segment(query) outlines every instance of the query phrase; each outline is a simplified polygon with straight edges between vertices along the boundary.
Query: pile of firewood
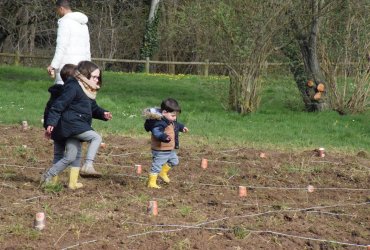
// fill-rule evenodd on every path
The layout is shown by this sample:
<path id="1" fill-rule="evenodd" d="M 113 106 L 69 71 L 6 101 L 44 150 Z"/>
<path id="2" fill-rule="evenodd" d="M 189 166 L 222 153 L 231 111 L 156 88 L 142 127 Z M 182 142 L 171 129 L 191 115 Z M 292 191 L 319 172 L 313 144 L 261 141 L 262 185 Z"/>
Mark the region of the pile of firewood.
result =
<path id="1" fill-rule="evenodd" d="M 323 98 L 325 90 L 325 86 L 323 83 L 319 83 L 317 84 L 312 80 L 308 80 L 306 84 L 307 84 L 306 92 L 310 99 L 314 101 L 318 102 Z"/>

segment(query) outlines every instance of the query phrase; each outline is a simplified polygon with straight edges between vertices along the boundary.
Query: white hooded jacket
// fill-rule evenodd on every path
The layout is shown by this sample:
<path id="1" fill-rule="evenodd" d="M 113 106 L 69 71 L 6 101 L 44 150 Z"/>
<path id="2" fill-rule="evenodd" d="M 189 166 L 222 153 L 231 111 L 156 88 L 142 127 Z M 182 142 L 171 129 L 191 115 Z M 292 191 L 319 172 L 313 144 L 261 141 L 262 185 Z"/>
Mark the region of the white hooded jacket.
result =
<path id="1" fill-rule="evenodd" d="M 51 65 L 56 71 L 56 78 L 55 83 L 59 84 L 63 84 L 62 80 L 59 73 L 62 67 L 66 64 L 77 64 L 81 61 L 86 60 L 91 60 L 89 31 L 87 26 L 88 18 L 85 14 L 78 12 L 73 12 L 65 14 L 62 18 L 58 20 L 57 43 L 55 53 Z"/>

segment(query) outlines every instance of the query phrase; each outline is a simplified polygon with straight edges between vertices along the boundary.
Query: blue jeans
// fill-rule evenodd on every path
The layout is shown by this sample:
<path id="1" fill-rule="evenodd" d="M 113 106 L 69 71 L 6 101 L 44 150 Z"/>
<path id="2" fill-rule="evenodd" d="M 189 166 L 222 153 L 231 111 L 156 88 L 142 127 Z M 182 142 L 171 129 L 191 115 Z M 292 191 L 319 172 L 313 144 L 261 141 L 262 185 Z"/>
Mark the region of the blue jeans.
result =
<path id="1" fill-rule="evenodd" d="M 161 170 L 163 165 L 167 163 L 171 167 L 177 166 L 179 164 L 179 160 L 175 150 L 169 151 L 160 151 L 152 150 L 152 165 L 150 173 L 153 174 L 159 174 Z"/>

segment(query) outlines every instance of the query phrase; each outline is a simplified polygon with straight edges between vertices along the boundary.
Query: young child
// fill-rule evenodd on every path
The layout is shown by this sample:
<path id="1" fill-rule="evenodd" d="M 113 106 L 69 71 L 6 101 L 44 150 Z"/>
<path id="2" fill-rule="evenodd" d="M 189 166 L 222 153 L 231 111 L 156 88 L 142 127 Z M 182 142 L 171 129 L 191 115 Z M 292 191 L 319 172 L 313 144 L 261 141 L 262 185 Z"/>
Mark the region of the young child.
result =
<path id="1" fill-rule="evenodd" d="M 44 111 L 43 124 L 44 128 L 46 129 L 47 127 L 46 122 L 48 117 L 48 113 L 50 109 L 50 108 L 55 101 L 61 94 L 63 90 L 63 85 L 61 84 L 55 84 L 48 89 L 49 94 L 50 92 L 50 97 L 47 103 Z M 63 82 L 67 82 L 66 81 L 69 77 L 73 77 L 76 67 L 76 65 L 72 64 L 65 64 L 62 68 L 60 72 L 60 75 Z"/>
<path id="2" fill-rule="evenodd" d="M 149 175 L 148 188 L 161 188 L 157 183 L 157 179 L 158 175 L 165 183 L 169 183 L 170 181 L 168 174 L 172 167 L 177 166 L 179 163 L 178 157 L 174 148 L 178 148 L 179 143 L 178 134 L 180 132 L 188 132 L 188 128 L 182 124 L 177 122 L 177 115 L 182 112 L 178 103 L 175 99 L 169 98 L 162 101 L 161 108 L 149 108 L 144 110 L 144 116 L 146 119 L 144 126 L 147 132 L 151 131 L 151 140 L 152 158 L 153 158 L 151 170 Z"/>
<path id="3" fill-rule="evenodd" d="M 55 101 L 62 93 L 63 89 L 63 85 L 59 84 L 55 84 L 49 88 L 48 91 L 50 93 L 50 97 L 47 103 L 44 111 L 43 124 L 45 131 L 45 137 L 54 141 L 53 145 L 54 147 L 54 155 L 52 163 L 55 164 L 62 159 L 66 150 L 70 151 L 72 150 L 76 151 L 76 159 L 69 164 L 73 167 L 79 167 L 81 163 L 81 143 L 76 139 L 67 139 L 62 137 L 60 131 L 60 126 L 56 127 L 50 135 L 47 131 L 47 124 L 48 114 L 51 107 Z M 75 70 L 77 66 L 73 64 L 65 64 L 61 70 L 60 73 L 63 82 L 66 82 L 69 77 L 73 77 Z M 53 184 L 58 184 L 58 175 L 54 174 L 52 178 L 41 178 L 41 182 L 49 182 Z M 77 148 L 72 147 L 77 145 Z"/>
<path id="4" fill-rule="evenodd" d="M 54 101 L 49 110 L 46 123 L 47 127 L 47 133 L 52 135 L 55 138 L 67 140 L 66 145 L 66 151 L 62 159 L 57 162 L 47 171 L 42 175 L 41 182 L 50 182 L 52 178 L 65 169 L 72 162 L 76 161 L 81 141 L 85 141 L 90 142 L 87 151 L 86 162 L 81 170 L 90 175 L 100 175 L 95 170 L 92 165 L 102 140 L 100 135 L 93 130 L 91 126 L 92 118 L 104 120 L 110 120 L 112 117 L 111 113 L 99 107 L 95 100 L 96 94 L 102 83 L 100 69 L 94 63 L 87 61 L 83 61 L 78 64 L 73 77 L 69 77 L 63 88 L 62 94 Z M 69 188 L 74 189 L 82 187 L 82 183 L 77 183 L 78 175 L 80 171 L 79 167 L 71 167 Z"/>

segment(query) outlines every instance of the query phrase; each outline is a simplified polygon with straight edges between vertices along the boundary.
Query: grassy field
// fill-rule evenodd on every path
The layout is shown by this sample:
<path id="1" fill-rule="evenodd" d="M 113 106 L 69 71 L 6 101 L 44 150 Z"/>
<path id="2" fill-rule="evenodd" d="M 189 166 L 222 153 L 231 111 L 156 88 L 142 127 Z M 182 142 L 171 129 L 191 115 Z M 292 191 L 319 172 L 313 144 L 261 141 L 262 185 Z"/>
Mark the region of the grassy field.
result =
<path id="1" fill-rule="evenodd" d="M 140 114 L 144 108 L 159 105 L 162 99 L 169 97 L 177 98 L 183 111 L 178 120 L 191 129 L 189 134 L 181 136 L 181 143 L 194 143 L 198 145 L 211 145 L 218 148 L 235 147 L 247 147 L 286 150 L 296 150 L 315 149 L 319 147 L 324 147 L 328 150 L 354 152 L 370 150 L 370 110 L 363 114 L 341 116 L 335 112 L 307 113 L 302 111 L 303 105 L 294 82 L 291 78 L 282 76 L 277 77 L 269 76 L 264 78 L 261 105 L 258 112 L 244 116 L 227 110 L 228 78 L 212 77 L 207 78 L 195 76 L 172 75 L 153 75 L 104 72 L 103 88 L 98 95 L 97 101 L 100 106 L 111 111 L 114 117 L 110 122 L 94 121 L 93 127 L 102 134 L 117 134 L 135 137 L 149 136 L 143 129 L 143 119 Z M 41 121 L 45 104 L 49 98 L 48 87 L 54 83 L 47 75 L 45 69 L 20 67 L 0 66 L 0 125 L 19 124 L 23 120 L 27 120 L 30 126 L 42 127 Z"/>
<path id="2" fill-rule="evenodd" d="M 365 114 L 341 116 L 334 112 L 305 113 L 294 83 L 289 77 L 268 77 L 264 78 L 261 108 L 254 114 L 243 116 L 227 110 L 228 78 L 133 74 L 105 72 L 103 88 L 98 95 L 98 103 L 113 113 L 114 119 L 108 122 L 94 121 L 94 128 L 101 133 L 108 146 L 100 149 L 94 165 L 103 173 L 102 178 L 78 178 L 84 187 L 77 190 L 68 190 L 68 171 L 59 174 L 60 184 L 49 188 L 40 188 L 40 176 L 50 166 L 53 154 L 52 142 L 44 139 L 41 121 L 45 104 L 50 96 L 47 90 L 53 83 L 44 69 L 0 66 L 0 165 L 1 191 L 0 249 L 220 249 L 354 249 L 365 248 L 369 245 L 370 231 L 368 226 L 370 193 L 370 155 L 361 151 L 369 151 L 369 111 Z M 158 180 L 161 189 L 147 189 L 147 177 L 150 172 L 151 160 L 149 135 L 144 131 L 141 113 L 144 108 L 159 105 L 160 101 L 169 96 L 178 99 L 183 109 L 179 119 L 189 127 L 190 133 L 181 136 L 180 165 L 170 172 L 171 181 L 168 185 Z M 43 231 L 35 230 L 32 223 L 37 212 L 44 212 L 47 220 Z M 154 216 L 147 209 L 148 201 L 158 201 L 158 215 Z M 326 147 L 325 158 L 320 157 L 313 149 Z M 33 129 L 22 130 L 20 123 L 25 119 Z M 238 191 L 240 186 L 246 186 L 247 196 L 240 197 Z M 201 168 L 201 159 L 208 159 L 208 168 Z M 135 164 L 142 164 L 142 173 L 136 172 Z"/>

